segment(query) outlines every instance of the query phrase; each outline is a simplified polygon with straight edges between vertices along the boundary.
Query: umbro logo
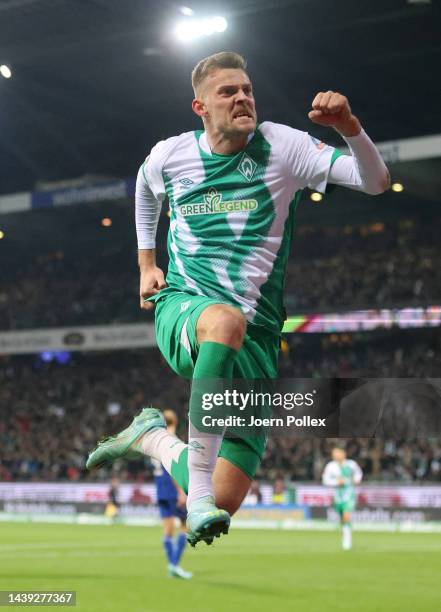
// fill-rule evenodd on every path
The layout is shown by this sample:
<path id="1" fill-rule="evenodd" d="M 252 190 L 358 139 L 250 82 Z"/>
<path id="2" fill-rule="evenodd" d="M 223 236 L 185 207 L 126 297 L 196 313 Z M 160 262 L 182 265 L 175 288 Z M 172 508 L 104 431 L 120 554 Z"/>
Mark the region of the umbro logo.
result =
<path id="1" fill-rule="evenodd" d="M 196 452 L 200 452 L 200 451 L 205 449 L 205 448 L 200 442 L 196 441 L 191 441 L 193 442 L 189 442 L 189 450 L 195 450 Z"/>
<path id="2" fill-rule="evenodd" d="M 180 308 L 180 312 L 185 312 L 189 307 L 191 302 L 190 300 L 188 301 L 182 302 Z"/>
<path id="3" fill-rule="evenodd" d="M 185 188 L 187 188 L 194 184 L 194 181 L 188 178 L 183 178 L 179 180 L 179 184 L 180 182 Z"/>
<path id="4" fill-rule="evenodd" d="M 245 153 L 244 153 L 238 166 L 238 171 L 243 175 L 245 179 L 249 182 L 251 181 L 254 175 L 257 168 L 257 163 L 250 157 Z"/>

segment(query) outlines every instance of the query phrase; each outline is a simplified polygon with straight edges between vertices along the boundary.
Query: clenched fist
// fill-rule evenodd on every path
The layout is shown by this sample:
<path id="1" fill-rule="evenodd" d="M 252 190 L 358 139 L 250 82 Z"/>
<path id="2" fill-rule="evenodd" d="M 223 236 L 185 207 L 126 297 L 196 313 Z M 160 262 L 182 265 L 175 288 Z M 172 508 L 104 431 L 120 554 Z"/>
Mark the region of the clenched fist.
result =
<path id="1" fill-rule="evenodd" d="M 312 103 L 312 110 L 308 113 L 308 117 L 315 123 L 320 125 L 333 127 L 343 135 L 349 137 L 358 135 L 361 130 L 361 126 L 357 118 L 353 115 L 347 98 L 338 92 L 328 91 L 326 92 L 319 92 L 315 97 Z"/>
<path id="2" fill-rule="evenodd" d="M 161 269 L 155 266 L 147 269 L 142 269 L 140 273 L 140 306 L 142 309 L 149 310 L 154 308 L 154 304 L 150 302 L 146 302 L 145 299 L 159 293 L 161 289 L 165 288 L 166 286 L 164 275 Z"/>

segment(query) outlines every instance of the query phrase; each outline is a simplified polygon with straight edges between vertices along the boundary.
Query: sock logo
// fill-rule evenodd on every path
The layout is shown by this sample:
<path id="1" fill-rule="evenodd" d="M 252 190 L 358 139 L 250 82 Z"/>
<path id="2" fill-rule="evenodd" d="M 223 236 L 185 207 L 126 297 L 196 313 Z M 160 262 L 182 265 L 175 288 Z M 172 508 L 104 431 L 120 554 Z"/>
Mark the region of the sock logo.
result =
<path id="1" fill-rule="evenodd" d="M 200 452 L 200 451 L 205 449 L 205 448 L 202 444 L 197 441 L 191 441 L 188 446 L 192 448 L 190 449 L 197 451 L 195 452 Z"/>

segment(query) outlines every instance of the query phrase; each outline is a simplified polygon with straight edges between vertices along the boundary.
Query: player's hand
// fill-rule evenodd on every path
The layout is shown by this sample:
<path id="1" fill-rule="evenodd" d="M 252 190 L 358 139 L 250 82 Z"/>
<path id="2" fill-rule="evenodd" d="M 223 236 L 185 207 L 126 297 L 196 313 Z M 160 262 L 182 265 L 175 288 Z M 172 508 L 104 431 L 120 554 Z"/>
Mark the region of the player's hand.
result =
<path id="1" fill-rule="evenodd" d="M 319 92 L 315 97 L 312 103 L 312 110 L 308 114 L 309 119 L 318 125 L 333 127 L 343 135 L 348 137 L 358 135 L 361 130 L 361 126 L 357 118 L 353 115 L 347 98 L 338 92 L 328 91 L 326 92 Z"/>
<path id="2" fill-rule="evenodd" d="M 140 273 L 140 305 L 141 309 L 150 310 L 154 308 L 154 304 L 150 302 L 146 302 L 145 299 L 157 294 L 162 289 L 166 287 L 164 275 L 161 269 L 155 266 L 147 269 L 142 269 Z"/>

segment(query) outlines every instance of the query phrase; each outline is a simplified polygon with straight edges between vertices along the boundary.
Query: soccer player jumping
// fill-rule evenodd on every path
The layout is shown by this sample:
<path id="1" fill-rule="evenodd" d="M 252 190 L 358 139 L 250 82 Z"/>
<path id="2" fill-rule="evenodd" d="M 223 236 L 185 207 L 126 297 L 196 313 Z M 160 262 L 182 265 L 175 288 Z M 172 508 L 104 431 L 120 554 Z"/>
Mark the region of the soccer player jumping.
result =
<path id="1" fill-rule="evenodd" d="M 382 194 L 389 186 L 389 174 L 381 156 L 354 116 L 346 97 L 332 90 L 315 95 L 308 117 L 317 124 L 334 128 L 345 140 L 352 155 L 345 155 L 297 129 L 267 121 L 258 124 L 252 86 L 243 57 L 234 52 L 222 52 L 201 60 L 193 70 L 192 83 L 194 91 L 193 110 L 202 120 L 204 129 L 182 134 L 157 143 L 139 170 L 136 191 L 136 221 L 139 253 L 141 309 L 155 308 L 157 342 L 162 353 L 175 372 L 191 379 L 271 379 L 277 377 L 277 358 L 284 316 L 283 299 L 284 276 L 292 239 L 295 210 L 302 190 L 307 186 L 324 193 L 327 182 L 372 194 Z M 193 546 L 202 539 L 210 544 L 215 536 L 228 532 L 230 517 L 239 507 L 248 490 L 265 448 L 266 437 L 225 438 L 222 433 L 202 434 L 197 426 L 201 398 L 193 385 L 189 406 L 190 429 L 188 446 L 166 432 L 160 412 L 145 408 L 125 431 L 101 443 L 88 457 L 88 468 L 110 463 L 133 449 L 158 459 L 188 496 L 188 539 Z M 161 204 L 167 198 L 171 213 L 168 241 L 169 265 L 166 282 L 155 260 L 155 239 Z"/>

